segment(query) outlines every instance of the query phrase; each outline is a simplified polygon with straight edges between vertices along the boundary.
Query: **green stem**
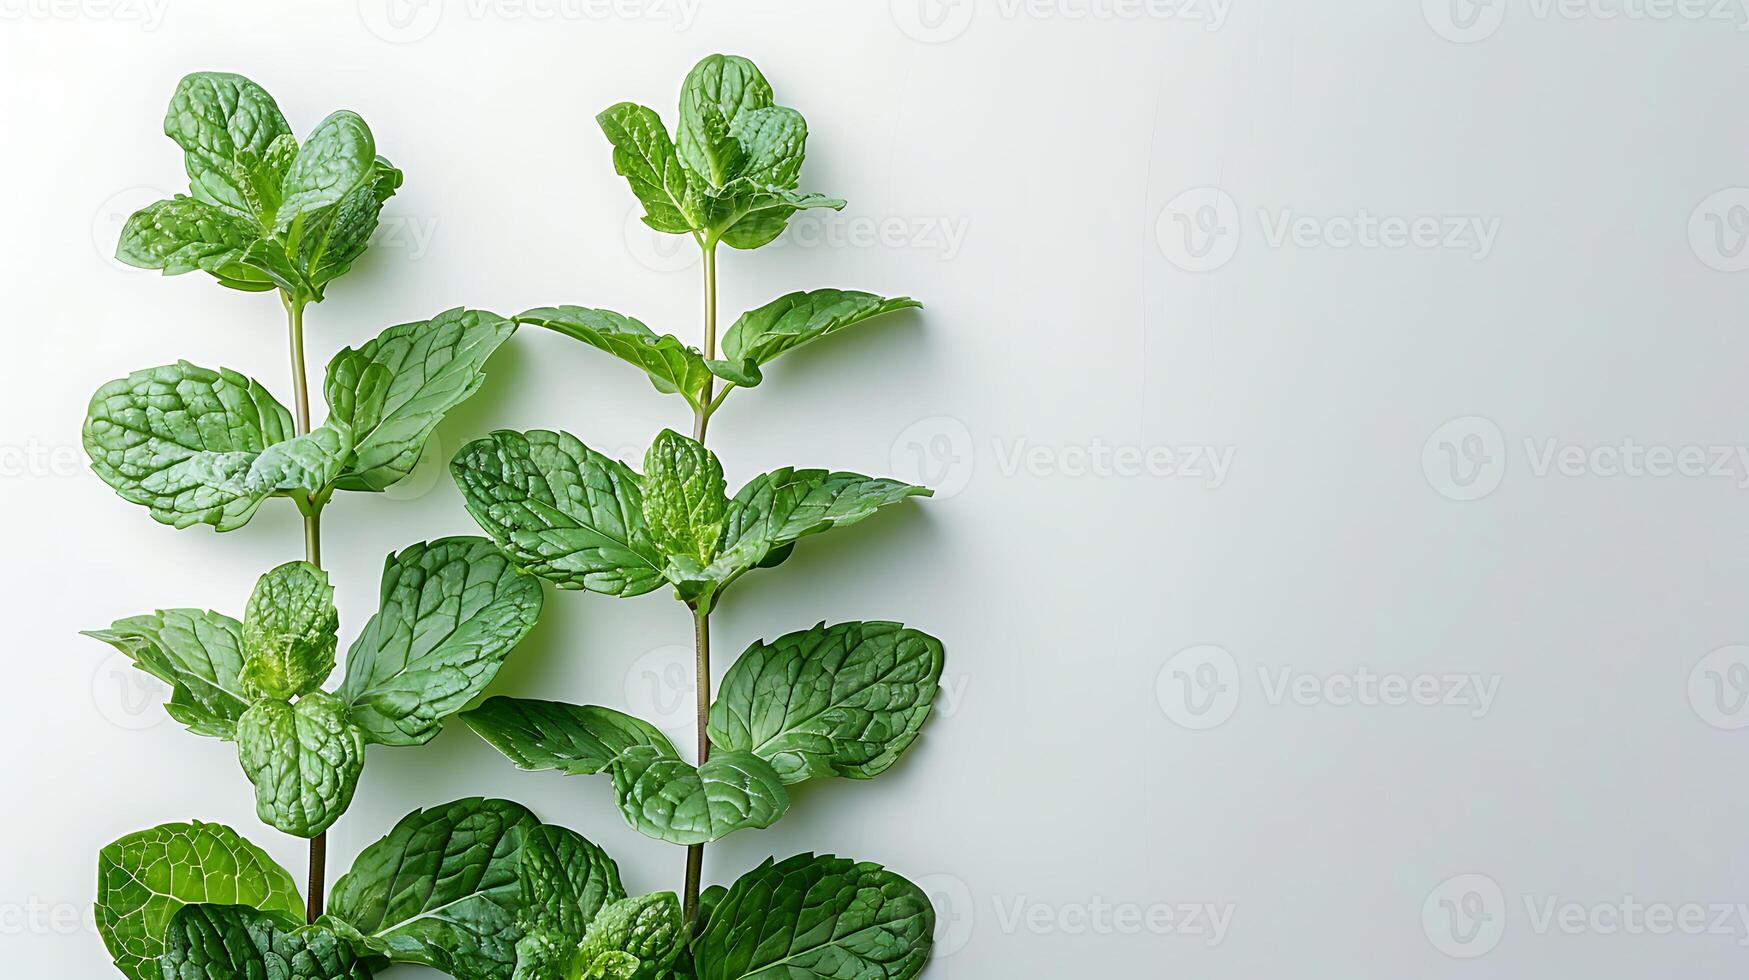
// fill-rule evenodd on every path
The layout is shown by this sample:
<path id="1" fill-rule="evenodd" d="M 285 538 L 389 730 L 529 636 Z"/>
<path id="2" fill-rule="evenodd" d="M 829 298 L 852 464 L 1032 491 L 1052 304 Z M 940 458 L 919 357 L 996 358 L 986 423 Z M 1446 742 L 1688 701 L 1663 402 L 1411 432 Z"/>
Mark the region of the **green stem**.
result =
<path id="1" fill-rule="evenodd" d="M 291 296 L 282 290 L 280 295 L 288 315 L 290 354 L 294 392 L 295 432 L 301 436 L 311 431 L 310 405 L 304 347 L 303 313 L 308 301 Z M 307 920 L 314 923 L 323 914 L 327 841 L 325 833 L 310 840 L 307 891 Z M 303 513 L 306 562 L 321 568 L 321 529 L 320 518 L 323 501 L 311 500 L 300 509 Z"/>
<path id="2" fill-rule="evenodd" d="M 701 766 L 708 760 L 710 747 L 707 728 L 712 689 L 710 661 L 709 605 L 701 608 L 694 606 L 695 634 L 695 667 L 697 764 Z M 716 240 L 707 237 L 700 242 L 703 253 L 704 283 L 704 352 L 707 359 L 716 359 L 718 298 L 717 291 Z M 702 880 L 704 844 L 689 845 L 684 893 L 684 915 L 689 927 L 696 928 L 698 921 L 698 901 Z M 721 400 L 713 396 L 715 379 L 708 376 L 699 408 L 695 410 L 694 439 L 702 444 L 705 440 L 710 417 Z"/>

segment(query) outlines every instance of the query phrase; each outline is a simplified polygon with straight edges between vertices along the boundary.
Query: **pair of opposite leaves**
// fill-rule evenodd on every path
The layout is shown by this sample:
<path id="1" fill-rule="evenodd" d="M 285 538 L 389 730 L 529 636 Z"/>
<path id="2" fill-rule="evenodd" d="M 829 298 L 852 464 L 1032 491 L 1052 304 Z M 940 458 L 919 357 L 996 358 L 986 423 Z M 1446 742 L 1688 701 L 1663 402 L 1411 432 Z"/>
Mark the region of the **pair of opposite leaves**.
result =
<path id="1" fill-rule="evenodd" d="M 383 961 L 429 965 L 464 980 L 578 980 L 582 978 L 736 980 L 792 969 L 854 980 L 902 980 L 916 975 L 927 960 L 935 919 L 928 899 L 914 884 L 876 865 L 807 854 L 763 864 L 727 888 L 713 887 L 702 898 L 704 921 L 688 943 L 673 893 L 628 898 L 612 858 L 578 833 L 542 822 L 518 803 L 475 798 L 414 812 L 366 850 L 333 888 L 328 915 L 309 927 L 296 920 L 302 903 L 291 875 L 231 829 L 211 824 L 172 824 L 131 835 L 105 848 L 100 859 L 98 926 L 123 973 L 135 980 L 233 980 L 261 977 L 313 980 L 365 979 Z"/>

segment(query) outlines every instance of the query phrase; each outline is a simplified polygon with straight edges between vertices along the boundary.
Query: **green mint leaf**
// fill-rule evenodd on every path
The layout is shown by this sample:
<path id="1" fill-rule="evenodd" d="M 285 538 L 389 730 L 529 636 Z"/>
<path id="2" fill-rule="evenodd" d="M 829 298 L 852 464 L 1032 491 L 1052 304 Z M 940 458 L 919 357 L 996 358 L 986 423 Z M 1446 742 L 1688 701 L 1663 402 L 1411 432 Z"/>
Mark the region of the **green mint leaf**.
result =
<path id="1" fill-rule="evenodd" d="M 688 75 L 682 87 L 678 133 L 678 155 L 689 171 L 712 187 L 721 188 L 740 174 L 746 154 L 733 132 L 736 121 L 742 114 L 772 105 L 772 90 L 759 70 L 746 58 L 716 54 L 701 60 Z"/>
<path id="2" fill-rule="evenodd" d="M 196 480 L 218 492 L 259 502 L 274 494 L 296 494 L 310 498 L 325 495 L 338 478 L 353 450 L 353 432 L 344 422 L 332 420 L 309 433 L 274 444 L 259 452 L 205 453 L 193 460 L 190 472 Z"/>
<path id="3" fill-rule="evenodd" d="M 884 314 L 922 306 L 910 297 L 885 298 L 866 292 L 831 289 L 820 290 L 790 293 L 739 317 L 724 334 L 722 346 L 725 360 L 752 381 L 736 380 L 745 386 L 756 385 L 760 378 L 760 367 L 783 354 L 850 326 Z"/>
<path id="4" fill-rule="evenodd" d="M 649 837 L 681 845 L 703 844 L 720 839 L 737 830 L 772 826 L 788 809 L 789 798 L 778 775 L 764 760 L 745 752 L 716 752 L 698 768 L 656 747 L 633 747 L 623 751 L 610 767 L 621 812 L 635 829 Z"/>
<path id="5" fill-rule="evenodd" d="M 583 977 L 611 977 L 622 980 L 663 980 L 672 975 L 670 969 L 685 948 L 686 935 L 680 901 L 673 892 L 662 892 L 619 900 L 603 909 L 591 924 L 577 952 L 577 960 L 584 968 Z"/>
<path id="6" fill-rule="evenodd" d="M 644 223 L 656 231 L 673 234 L 688 234 L 698 227 L 687 214 L 688 177 L 663 122 L 653 109 L 631 103 L 620 103 L 598 114 L 597 122 L 614 147 L 613 160 L 616 173 L 626 178 L 634 194 L 645 207 Z"/>
<path id="7" fill-rule="evenodd" d="M 814 193 L 806 193 L 790 190 L 763 190 L 754 193 L 741 207 L 733 223 L 720 231 L 720 241 L 734 248 L 744 250 L 756 249 L 770 243 L 782 233 L 791 217 L 799 210 L 823 208 L 842 210 L 846 205 L 845 200 Z"/>
<path id="8" fill-rule="evenodd" d="M 342 110 L 325 117 L 303 144 L 285 173 L 280 204 L 274 218 L 274 230 L 292 242 L 300 241 L 302 229 L 296 226 L 299 219 L 337 205 L 372 177 L 377 159 L 374 138 L 362 118 L 350 111 Z"/>
<path id="9" fill-rule="evenodd" d="M 249 219 L 196 199 L 181 196 L 156 202 L 132 214 L 123 227 L 116 254 L 117 259 L 136 268 L 161 270 L 166 275 L 178 275 L 194 271 L 204 271 L 220 277 L 253 277 L 253 270 L 240 266 L 249 247 L 260 237 L 260 230 Z"/>
<path id="10" fill-rule="evenodd" d="M 307 562 L 297 561 L 280 566 L 259 579 L 247 604 L 243 634 L 245 658 L 241 673 L 242 688 L 249 697 L 287 700 L 317 691 L 336 666 L 338 616 L 333 597 L 333 588 L 325 571 Z"/>
<path id="11" fill-rule="evenodd" d="M 577 942 L 576 938 L 549 932 L 529 932 L 517 943 L 515 968 L 509 980 L 576 980 L 580 975 L 580 967 L 576 964 Z"/>
<path id="12" fill-rule="evenodd" d="M 248 217 L 254 214 L 237 174 L 239 159 L 266 159 L 275 140 L 291 132 L 275 101 L 259 85 L 240 75 L 216 72 L 201 72 L 188 75 L 179 82 L 164 120 L 164 132 L 185 151 L 185 166 L 194 197 Z"/>
<path id="13" fill-rule="evenodd" d="M 657 435 L 646 455 L 642 484 L 644 516 L 652 539 L 667 557 L 678 557 L 701 566 L 710 564 L 722 539 L 728 506 L 726 487 L 720 460 L 700 443 L 667 429 Z"/>
<path id="14" fill-rule="evenodd" d="M 672 335 L 658 336 L 642 322 L 611 311 L 568 306 L 535 308 L 517 316 L 515 321 L 548 328 L 588 344 L 643 370 L 657 390 L 666 394 L 680 393 L 695 410 L 702 406 L 710 373 L 701 355 Z"/>
<path id="15" fill-rule="evenodd" d="M 794 109 L 778 106 L 767 106 L 738 114 L 730 128 L 731 135 L 740 146 L 742 163 L 737 179 L 761 189 L 787 189 L 796 187 L 805 155 L 807 127 L 802 115 Z"/>
<path id="16" fill-rule="evenodd" d="M 265 280 L 270 286 L 307 301 L 320 301 L 324 295 L 320 285 L 312 281 L 305 270 L 294 261 L 285 243 L 277 238 L 262 238 L 253 242 L 244 252 L 240 260 L 250 280 Z"/>
<path id="17" fill-rule="evenodd" d="M 260 700 L 244 714 L 236 729 L 241 765 L 256 790 L 257 815 L 263 822 L 295 837 L 314 838 L 328 829 L 350 805 L 364 761 L 365 741 L 362 731 L 347 721 L 345 703 L 332 695 L 318 691 L 302 697 L 294 704 L 276 700 Z"/>
<path id="18" fill-rule="evenodd" d="M 877 865 L 828 856 L 800 855 L 778 863 L 770 861 L 739 879 L 715 907 L 704 932 L 691 944 L 698 980 L 745 980 L 781 977 L 791 980 L 909 980 L 923 971 L 931 952 L 935 915 L 927 896 L 911 882 Z"/>
<path id="19" fill-rule="evenodd" d="M 471 515 L 519 566 L 565 589 L 582 589 L 624 597 L 648 593 L 663 584 L 662 561 L 645 525 L 638 475 L 624 464 L 595 452 L 567 433 L 536 430 L 524 433 L 500 431 L 462 448 L 451 467 Z"/>
<path id="20" fill-rule="evenodd" d="M 319 288 L 344 274 L 366 249 L 371 235 L 377 227 L 382 207 L 403 183 L 404 174 L 385 158 L 378 156 L 374 162 L 369 178 L 341 200 L 337 205 L 306 217 L 299 241 L 299 263 L 305 271 L 306 277 Z"/>
<path id="21" fill-rule="evenodd" d="M 350 649 L 340 695 L 349 707 L 350 718 L 369 740 L 387 745 L 419 745 L 433 739 L 447 719 L 489 686 L 510 651 L 526 636 L 538 620 L 543 598 L 539 582 L 517 570 L 489 540 L 477 537 L 453 537 L 413 546 L 386 559 L 379 610 Z"/>
<path id="22" fill-rule="evenodd" d="M 328 366 L 325 390 L 332 417 L 353 427 L 356 443 L 353 458 L 336 483 L 341 490 L 384 491 L 413 471 L 432 432 L 447 413 L 473 395 L 484 382 L 484 366 L 493 353 L 515 332 L 514 322 L 487 312 L 457 308 L 426 320 L 392 326 L 360 348 L 342 350 Z"/>
<path id="23" fill-rule="evenodd" d="M 259 157 L 251 150 L 238 151 L 234 166 L 237 186 L 243 194 L 248 212 L 255 216 L 257 227 L 264 229 L 271 228 L 281 200 L 284 176 L 298 153 L 298 143 L 291 134 L 285 133 L 276 137 Z"/>
<path id="24" fill-rule="evenodd" d="M 135 661 L 137 667 L 171 686 L 173 692 L 165 708 L 171 717 L 195 733 L 228 740 L 234 738 L 236 725 L 251 703 L 242 685 L 243 652 L 242 624 L 218 613 L 194 609 L 171 609 L 117 621 L 107 630 L 87 631 L 84 635 L 106 642 Z"/>
<path id="25" fill-rule="evenodd" d="M 336 882 L 329 901 L 330 915 L 349 924 L 368 940 L 373 950 L 395 962 L 425 964 L 464 980 L 508 980 L 514 965 L 520 932 L 514 919 L 520 891 L 521 848 L 529 832 L 542 825 L 528 809 L 510 801 L 470 798 L 408 814 L 385 837 L 363 850 L 350 872 Z"/>
<path id="26" fill-rule="evenodd" d="M 519 927 L 527 934 L 546 934 L 567 939 L 573 948 L 604 907 L 626 897 L 615 862 L 599 847 L 568 828 L 546 825 L 528 832 L 521 850 Z"/>
<path id="27" fill-rule="evenodd" d="M 463 713 L 461 718 L 489 743 L 525 771 L 556 770 L 568 775 L 588 775 L 606 770 L 623 752 L 635 747 L 651 748 L 673 757 L 678 757 L 667 737 L 649 723 L 613 709 L 498 696 L 488 699 L 480 707 Z"/>
<path id="28" fill-rule="evenodd" d="M 223 532 L 247 524 L 262 498 L 217 487 L 201 479 L 207 453 L 258 453 L 292 436 L 292 417 L 259 383 L 229 370 L 211 371 L 182 361 L 174 365 L 144 370 L 103 386 L 92 399 L 83 431 L 84 445 L 96 473 L 124 499 L 148 507 L 156 520 L 180 528 L 206 523 Z"/>
<path id="29" fill-rule="evenodd" d="M 790 633 L 768 644 L 755 642 L 731 667 L 711 708 L 709 734 L 712 744 L 726 750 L 750 752 L 769 762 L 786 785 L 833 775 L 869 779 L 891 767 L 916 738 L 931 710 L 943 665 L 943 646 L 930 636 L 891 622 L 849 622 Z"/>
<path id="30" fill-rule="evenodd" d="M 96 925 L 118 969 L 132 980 L 162 980 L 156 961 L 165 950 L 165 938 L 173 915 L 186 904 L 205 903 L 243 905 L 296 918 L 303 916 L 303 904 L 292 876 L 260 849 L 226 826 L 196 822 L 167 824 L 126 836 L 104 848 L 99 856 Z"/>
<path id="31" fill-rule="evenodd" d="M 158 962 L 164 980 L 371 980 L 371 971 L 348 942 L 325 925 L 303 926 L 295 916 L 266 912 L 244 906 L 213 904 L 198 904 L 182 907 L 170 921 L 165 952 Z"/>

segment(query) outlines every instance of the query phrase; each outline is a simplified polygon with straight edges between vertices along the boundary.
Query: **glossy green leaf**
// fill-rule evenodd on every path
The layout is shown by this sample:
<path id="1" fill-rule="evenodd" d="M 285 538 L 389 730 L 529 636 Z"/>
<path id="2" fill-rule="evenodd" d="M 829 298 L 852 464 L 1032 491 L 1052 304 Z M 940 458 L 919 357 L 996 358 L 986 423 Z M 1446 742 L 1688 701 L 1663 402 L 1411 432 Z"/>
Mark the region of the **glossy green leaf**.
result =
<path id="1" fill-rule="evenodd" d="M 245 659 L 241 673 L 242 688 L 251 698 L 262 697 L 284 700 L 310 693 L 320 687 L 336 666 L 338 616 L 327 572 L 307 562 L 298 561 L 280 566 L 259 579 L 246 607 L 243 636 Z"/>
<path id="2" fill-rule="evenodd" d="M 376 160 L 374 137 L 361 117 L 350 111 L 342 110 L 331 114 L 321 122 L 302 145 L 287 171 L 282 184 L 282 199 L 275 215 L 274 230 L 291 241 L 297 241 L 303 229 L 295 226 L 300 218 L 334 207 L 373 177 Z"/>
<path id="3" fill-rule="evenodd" d="M 617 980 L 665 980 L 672 975 L 671 968 L 685 948 L 686 935 L 680 901 L 673 892 L 663 892 L 622 899 L 603 909 L 591 924 L 577 951 L 576 961 L 582 968 L 581 977 L 611 977 Z"/>
<path id="4" fill-rule="evenodd" d="M 347 720 L 345 704 L 333 695 L 318 691 L 304 696 L 294 704 L 276 700 L 260 700 L 246 712 L 236 727 L 241 766 L 256 789 L 257 816 L 265 823 L 295 837 L 314 838 L 328 829 L 349 807 L 363 766 L 365 746 L 364 734 Z"/>
<path id="5" fill-rule="evenodd" d="M 702 404 L 711 375 L 701 355 L 672 335 L 658 336 L 640 321 L 610 311 L 571 306 L 535 308 L 519 315 L 516 322 L 545 327 L 586 343 L 643 370 L 657 390 L 667 394 L 680 393 L 695 410 Z"/>
<path id="6" fill-rule="evenodd" d="M 248 218 L 193 198 L 178 197 L 153 203 L 131 215 L 123 227 L 116 254 L 119 260 L 136 268 L 162 270 L 165 275 L 178 275 L 194 271 L 205 271 L 216 275 L 239 274 L 238 267 L 251 244 L 260 236 L 260 229 Z"/>
<path id="7" fill-rule="evenodd" d="M 521 567 L 565 589 L 583 589 L 623 597 L 647 593 L 662 584 L 662 559 L 645 526 L 638 475 L 624 464 L 597 453 L 569 434 L 537 430 L 524 433 L 501 431 L 463 448 L 451 465 L 470 514 Z"/>
<path id="8" fill-rule="evenodd" d="M 454 537 L 416 545 L 386 559 L 379 609 L 349 651 L 341 694 L 353 721 L 370 740 L 389 745 L 420 745 L 437 735 L 444 719 L 461 709 L 489 685 L 509 653 L 535 625 L 543 603 L 539 582 L 515 569 L 490 540 L 477 537 Z"/>
<path id="9" fill-rule="evenodd" d="M 341 473 L 352 452 L 353 436 L 350 427 L 340 421 L 331 421 L 310 432 L 269 446 L 260 452 L 205 453 L 191 461 L 191 477 L 216 492 L 235 496 L 239 500 L 261 501 L 275 494 L 291 495 L 309 499 L 324 496 Z"/>
<path id="10" fill-rule="evenodd" d="M 324 925 L 303 926 L 296 917 L 234 905 L 202 904 L 184 906 L 170 921 L 165 952 L 158 962 L 164 980 L 371 980 L 372 973 L 351 944 Z"/>
<path id="11" fill-rule="evenodd" d="M 382 491 L 408 475 L 417 463 L 432 432 L 447 413 L 473 395 L 484 382 L 484 366 L 493 353 L 513 334 L 516 324 L 489 312 L 456 308 L 429 319 L 392 326 L 359 349 L 343 349 L 328 366 L 325 390 L 333 418 L 352 426 L 356 444 L 353 459 L 336 483 L 343 490 Z"/>
<path id="12" fill-rule="evenodd" d="M 369 177 L 333 207 L 306 218 L 299 240 L 299 262 L 309 279 L 318 288 L 343 275 L 367 248 L 370 237 L 377 227 L 383 206 L 402 184 L 404 175 L 385 158 L 379 156 L 375 160 Z"/>
<path id="13" fill-rule="evenodd" d="M 761 247 L 776 239 L 785 229 L 790 218 L 799 210 L 820 209 L 842 210 L 846 205 L 846 201 L 816 193 L 804 193 L 788 189 L 765 189 L 751 193 L 740 205 L 732 224 L 722 230 L 720 238 L 723 243 L 737 249 L 747 250 Z"/>
<path id="14" fill-rule="evenodd" d="M 549 933 L 570 938 L 574 945 L 605 906 L 626 897 L 616 864 L 603 850 L 576 832 L 559 826 L 544 825 L 528 832 L 521 852 L 519 926 L 526 933 Z"/>
<path id="15" fill-rule="evenodd" d="M 737 830 L 766 828 L 777 821 L 789 808 L 789 799 L 779 776 L 766 762 L 746 752 L 716 752 L 698 768 L 657 747 L 633 747 L 623 751 L 610 767 L 620 807 L 629 824 L 647 836 L 681 845 L 701 844 L 717 840 Z"/>
<path id="16" fill-rule="evenodd" d="M 752 380 L 736 380 L 740 385 L 757 384 L 760 377 L 760 367 L 786 352 L 853 325 L 883 314 L 922 306 L 910 297 L 886 298 L 864 292 L 833 289 L 791 293 L 740 316 L 724 335 L 722 346 L 724 357 L 741 376 Z"/>
<path id="17" fill-rule="evenodd" d="M 664 555 L 701 566 L 709 564 L 720 545 L 727 517 L 728 501 L 722 467 L 716 456 L 698 442 L 666 429 L 658 434 L 647 453 L 642 481 L 644 517 L 652 539 Z"/>
<path id="18" fill-rule="evenodd" d="M 132 980 L 161 980 L 156 961 L 165 949 L 165 938 L 172 916 L 185 905 L 197 903 L 244 905 L 294 917 L 302 916 L 304 905 L 292 876 L 260 849 L 226 826 L 196 822 L 167 824 L 126 836 L 103 849 L 99 856 L 96 919 L 98 929 L 118 969 Z"/>
<path id="19" fill-rule="evenodd" d="M 877 865 L 828 856 L 802 854 L 779 863 L 770 861 L 739 879 L 712 911 L 706 930 L 691 944 L 699 980 L 908 980 L 922 972 L 931 952 L 935 915 L 926 895 L 911 882 Z"/>
<path id="20" fill-rule="evenodd" d="M 230 370 L 212 371 L 180 361 L 174 365 L 144 370 L 103 386 L 92 398 L 83 431 L 83 442 L 95 472 L 123 498 L 149 508 L 155 520 L 181 528 L 204 523 L 223 531 L 243 526 L 259 506 L 262 498 L 204 482 L 212 462 L 208 454 L 258 453 L 293 436 L 291 415 L 258 383 Z"/>
<path id="21" fill-rule="evenodd" d="M 387 836 L 366 848 L 348 873 L 335 884 L 329 903 L 329 914 L 353 926 L 377 952 L 396 962 L 428 965 L 463 980 L 508 980 L 514 967 L 519 932 L 515 911 L 520 893 L 521 848 L 529 832 L 541 824 L 525 807 L 509 801 L 471 798 L 408 814 Z"/>
<path id="22" fill-rule="evenodd" d="M 738 118 L 744 113 L 771 106 L 772 90 L 757 68 L 746 58 L 716 54 L 704 58 L 690 72 L 682 87 L 678 133 L 678 156 L 689 171 L 713 187 L 722 187 L 740 174 L 746 154 L 733 129 Z"/>
<path id="23" fill-rule="evenodd" d="M 795 632 L 767 643 L 754 643 L 730 668 L 710 713 L 710 742 L 725 750 L 750 752 L 769 762 L 786 785 L 833 774 L 866 780 L 890 768 L 918 735 L 931 710 L 943 665 L 943 649 L 935 638 L 892 622 L 850 622 Z"/>
<path id="24" fill-rule="evenodd" d="M 741 167 L 735 177 L 758 188 L 793 188 L 798 181 L 805 154 L 807 127 L 802 115 L 794 109 L 778 106 L 767 106 L 738 114 L 730 128 L 730 134 L 740 146 Z"/>
<path id="25" fill-rule="evenodd" d="M 626 178 L 636 196 L 645 207 L 644 221 L 651 229 L 672 234 L 685 234 L 698 227 L 686 213 L 688 178 L 666 128 L 658 114 L 652 109 L 631 103 L 620 103 L 600 113 L 596 119 L 614 147 L 613 160 L 616 173 Z"/>
<path id="26" fill-rule="evenodd" d="M 88 631 L 84 634 L 109 644 L 135 661 L 136 666 L 172 687 L 172 695 L 165 707 L 171 717 L 197 734 L 226 739 L 234 738 L 236 725 L 251 703 L 242 685 L 243 652 L 242 623 L 218 613 L 194 609 L 172 609 L 116 621 L 109 629 Z"/>
<path id="27" fill-rule="evenodd" d="M 556 770 L 569 775 L 593 774 L 606 770 L 623 752 L 635 747 L 651 748 L 674 757 L 674 751 L 666 736 L 649 723 L 614 709 L 498 696 L 489 699 L 478 708 L 461 714 L 463 721 L 522 769 L 530 771 Z"/>
<path id="28" fill-rule="evenodd" d="M 291 132 L 274 99 L 258 85 L 241 75 L 218 72 L 197 72 L 184 77 L 177 86 L 164 121 L 164 133 L 184 149 L 187 172 L 195 198 L 246 215 L 254 214 L 244 191 L 239 161 L 263 160 L 276 139 Z"/>

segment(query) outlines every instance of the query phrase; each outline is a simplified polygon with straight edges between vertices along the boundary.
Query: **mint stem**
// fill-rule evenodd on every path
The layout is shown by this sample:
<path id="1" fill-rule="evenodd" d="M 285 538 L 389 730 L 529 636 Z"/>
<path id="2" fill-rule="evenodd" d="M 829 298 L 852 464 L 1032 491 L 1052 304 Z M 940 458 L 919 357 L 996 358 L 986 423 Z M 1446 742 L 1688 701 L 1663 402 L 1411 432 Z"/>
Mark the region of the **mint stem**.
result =
<path id="1" fill-rule="evenodd" d="M 702 767 L 709 757 L 710 745 L 707 730 L 711 693 L 709 605 L 694 609 L 695 629 L 695 666 L 697 765 Z M 700 240 L 703 257 L 704 283 L 704 354 L 707 359 L 716 359 L 717 329 L 717 288 L 716 239 L 707 237 Z M 701 886 L 705 844 L 695 844 L 688 847 L 684 900 L 684 916 L 689 928 L 696 929 L 698 922 L 698 900 Z M 709 420 L 713 410 L 714 377 L 707 377 L 705 388 L 695 415 L 693 438 L 702 445 L 706 438 Z"/>

